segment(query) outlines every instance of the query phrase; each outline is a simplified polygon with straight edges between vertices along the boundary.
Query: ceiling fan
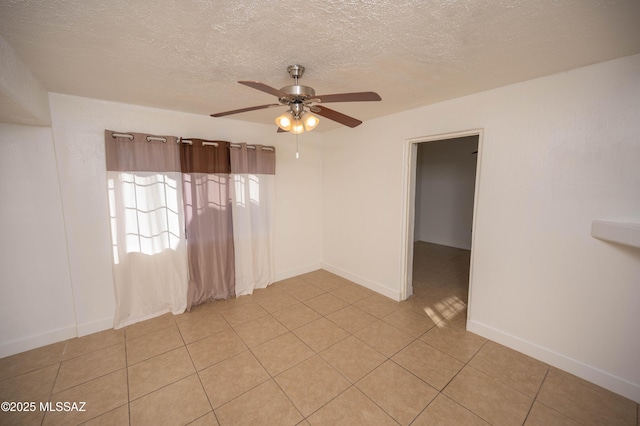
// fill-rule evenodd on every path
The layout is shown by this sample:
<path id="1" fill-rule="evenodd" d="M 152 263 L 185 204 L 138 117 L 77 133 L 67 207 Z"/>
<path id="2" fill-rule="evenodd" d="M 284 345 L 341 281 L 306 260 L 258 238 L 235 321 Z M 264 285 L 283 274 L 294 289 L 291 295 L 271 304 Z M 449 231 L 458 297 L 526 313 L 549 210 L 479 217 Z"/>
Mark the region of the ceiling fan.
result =
<path id="1" fill-rule="evenodd" d="M 294 80 L 294 85 L 284 87 L 279 90 L 257 81 L 237 81 L 239 83 L 264 92 L 276 96 L 279 103 L 268 104 L 211 114 L 212 117 L 219 117 L 256 110 L 282 106 L 286 106 L 290 109 L 277 118 L 278 132 L 290 132 L 296 134 L 311 130 L 318 125 L 319 119 L 311 113 L 316 114 L 352 128 L 360 125 L 362 121 L 321 105 L 314 105 L 320 103 L 374 101 L 381 101 L 381 97 L 376 92 L 360 92 L 323 95 L 317 96 L 313 88 L 298 84 L 298 80 L 304 74 L 305 68 L 300 65 L 292 65 L 287 68 L 288 73 Z"/>

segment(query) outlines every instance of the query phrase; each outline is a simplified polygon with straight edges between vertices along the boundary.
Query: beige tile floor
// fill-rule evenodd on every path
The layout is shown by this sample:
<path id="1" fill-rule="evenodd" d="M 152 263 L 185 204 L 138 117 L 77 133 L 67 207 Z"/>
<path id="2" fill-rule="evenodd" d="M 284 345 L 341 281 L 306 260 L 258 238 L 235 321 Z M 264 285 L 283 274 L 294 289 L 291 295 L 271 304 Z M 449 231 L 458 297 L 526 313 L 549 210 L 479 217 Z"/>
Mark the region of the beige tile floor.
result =
<path id="1" fill-rule="evenodd" d="M 166 315 L 116 331 L 110 330 L 0 359 L 0 401 L 86 402 L 85 412 L 52 412 L 0 413 L 0 424 L 69 425 L 158 425 L 162 424 L 223 425 L 359 425 L 484 425 L 576 425 L 581 424 L 638 425 L 638 404 L 507 348 L 465 331 L 469 251 L 423 243 L 415 244 L 414 297 L 400 304 L 322 270 L 279 282 L 252 295 L 226 301 L 209 302 L 179 316 Z"/>

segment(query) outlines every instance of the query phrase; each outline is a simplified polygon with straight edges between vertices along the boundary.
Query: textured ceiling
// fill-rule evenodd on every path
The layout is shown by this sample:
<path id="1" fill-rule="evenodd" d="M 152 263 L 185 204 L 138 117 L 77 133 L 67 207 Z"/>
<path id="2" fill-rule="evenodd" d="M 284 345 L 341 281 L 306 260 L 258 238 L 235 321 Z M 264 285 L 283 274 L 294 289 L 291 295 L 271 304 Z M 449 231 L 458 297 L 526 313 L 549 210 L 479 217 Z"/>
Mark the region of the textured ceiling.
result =
<path id="1" fill-rule="evenodd" d="M 293 83 L 285 71 L 288 64 L 303 64 L 307 70 L 300 83 L 314 87 L 318 94 L 360 91 L 377 91 L 383 102 L 331 104 L 327 106 L 364 120 L 602 61 L 640 53 L 640 0 L 337 0 L 311 1 L 137 0 L 1 0 L 0 5 L 0 34 L 48 91 L 203 114 L 275 102 L 272 96 L 236 83 L 237 80 L 258 80 L 277 88 Z M 279 110 L 271 109 L 230 116 L 235 119 L 272 123 Z M 317 130 L 339 127 L 325 119 Z"/>

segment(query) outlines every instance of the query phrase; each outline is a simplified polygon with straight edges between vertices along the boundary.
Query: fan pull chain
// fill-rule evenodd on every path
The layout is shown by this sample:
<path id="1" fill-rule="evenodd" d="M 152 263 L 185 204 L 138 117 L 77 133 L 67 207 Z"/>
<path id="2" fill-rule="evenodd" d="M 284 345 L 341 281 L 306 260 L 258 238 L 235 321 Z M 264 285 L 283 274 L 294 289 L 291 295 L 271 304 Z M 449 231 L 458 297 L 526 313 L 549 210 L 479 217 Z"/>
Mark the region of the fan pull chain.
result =
<path id="1" fill-rule="evenodd" d="M 299 151 L 298 136 L 300 135 L 296 134 L 296 159 L 299 159 Z"/>

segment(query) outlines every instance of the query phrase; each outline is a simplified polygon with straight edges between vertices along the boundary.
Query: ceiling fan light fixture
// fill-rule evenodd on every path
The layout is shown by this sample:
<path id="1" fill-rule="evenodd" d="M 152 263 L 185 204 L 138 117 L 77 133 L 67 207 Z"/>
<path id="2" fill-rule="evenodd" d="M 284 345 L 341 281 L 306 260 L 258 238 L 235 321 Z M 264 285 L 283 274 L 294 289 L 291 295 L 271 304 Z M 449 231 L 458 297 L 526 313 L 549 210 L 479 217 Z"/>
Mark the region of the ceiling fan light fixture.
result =
<path id="1" fill-rule="evenodd" d="M 292 127 L 293 121 L 291 114 L 289 112 L 285 112 L 285 113 L 279 116 L 275 119 L 275 121 L 279 128 L 280 128 L 285 131 L 290 131 Z"/>
<path id="2" fill-rule="evenodd" d="M 314 115 L 310 113 L 305 113 L 305 114 L 302 119 L 303 125 L 306 131 L 310 131 L 314 129 L 319 123 L 320 120 Z"/>
<path id="3" fill-rule="evenodd" d="M 297 118 L 295 119 L 294 119 L 290 129 L 289 131 L 294 134 L 300 134 L 304 132 L 305 131 L 305 127 L 302 120 L 298 118 Z"/>

